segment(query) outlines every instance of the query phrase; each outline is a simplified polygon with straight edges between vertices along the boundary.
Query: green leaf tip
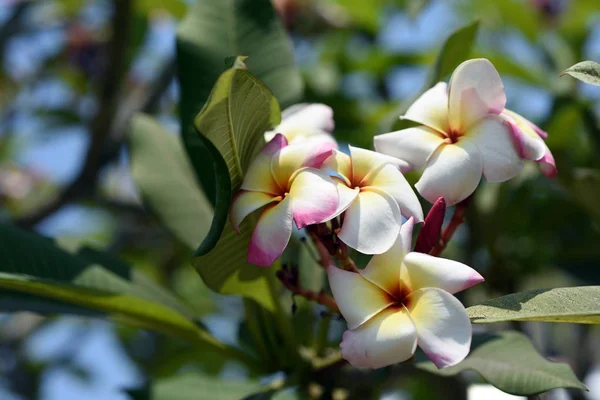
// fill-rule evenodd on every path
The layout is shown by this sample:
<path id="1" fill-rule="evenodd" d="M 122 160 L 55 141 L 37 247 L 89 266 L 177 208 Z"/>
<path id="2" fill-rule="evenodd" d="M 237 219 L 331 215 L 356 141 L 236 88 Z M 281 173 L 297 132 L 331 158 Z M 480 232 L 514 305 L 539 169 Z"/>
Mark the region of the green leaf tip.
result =
<path id="1" fill-rule="evenodd" d="M 581 81 L 586 83 L 600 86 L 600 64 L 593 61 L 582 61 L 572 66 L 561 72 L 560 76 L 569 75 Z"/>

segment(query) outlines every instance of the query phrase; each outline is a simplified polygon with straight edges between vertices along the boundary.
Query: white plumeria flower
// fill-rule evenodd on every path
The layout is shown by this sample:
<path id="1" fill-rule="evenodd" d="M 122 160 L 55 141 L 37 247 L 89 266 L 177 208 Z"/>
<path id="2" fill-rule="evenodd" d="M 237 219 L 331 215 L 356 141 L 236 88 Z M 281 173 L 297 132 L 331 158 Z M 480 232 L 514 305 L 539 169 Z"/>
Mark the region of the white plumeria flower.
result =
<path id="1" fill-rule="evenodd" d="M 403 226 L 393 247 L 386 253 L 374 256 L 365 269 L 357 273 L 343 270 L 331 265 L 327 270 L 331 289 L 341 312 L 348 324 L 348 330 L 344 333 L 341 348 L 343 358 L 356 367 L 378 368 L 405 361 L 412 357 L 418 345 L 438 368 L 452 366 L 464 359 L 469 352 L 472 334 L 470 320 L 463 305 L 452 294 L 468 288 L 485 280 L 475 270 L 461 263 L 424 254 L 410 251 L 413 222 L 412 217 Z"/>
<path id="2" fill-rule="evenodd" d="M 235 230 L 239 232 L 239 226 L 246 216 L 254 211 L 264 207 L 253 233 L 248 251 L 248 261 L 259 266 L 269 266 L 281 255 L 288 243 L 292 232 L 292 220 L 300 229 L 308 225 L 325 222 L 334 216 L 338 206 L 339 198 L 336 186 L 330 177 L 319 169 L 323 162 L 331 153 L 331 147 L 326 144 L 316 145 L 308 143 L 288 146 L 286 138 L 279 133 L 268 143 L 251 163 L 239 191 L 233 199 L 230 210 L 230 220 Z"/>
<path id="3" fill-rule="evenodd" d="M 310 104 L 302 103 L 289 107 L 282 112 L 282 122 L 271 131 L 267 131 L 264 135 L 267 142 L 271 140 L 277 133 L 284 135 L 290 144 L 295 144 L 308 141 L 313 142 L 322 142 L 330 144 L 332 148 L 337 148 L 337 143 L 331 134 L 334 128 L 333 110 L 327 105 L 318 103 Z"/>
<path id="4" fill-rule="evenodd" d="M 443 197 L 448 205 L 458 203 L 473 193 L 483 175 L 489 183 L 506 181 L 519 173 L 523 165 L 523 158 L 541 161 L 545 156 L 547 164 L 553 164 L 552 157 L 539 134 L 531 137 L 531 123 L 505 109 L 506 97 L 502 80 L 494 67 L 487 59 L 473 59 L 460 64 L 453 73 L 449 85 L 441 81 L 417 99 L 402 118 L 422 124 L 423 125 L 377 136 L 374 140 L 376 151 L 396 157 L 408 163 L 408 170 L 425 167 L 423 174 L 415 186 L 421 195 L 433 203 L 438 197 Z"/>
<path id="5" fill-rule="evenodd" d="M 393 244 L 402 224 L 402 216 L 408 218 L 413 217 L 419 222 L 423 221 L 423 214 L 421 206 L 414 192 L 400 171 L 398 166 L 406 166 L 401 161 L 375 152 L 355 147 L 349 146 L 350 156 L 334 149 L 330 158 L 325 161 L 322 168 L 333 172 L 337 175 L 332 177 L 337 186 L 340 198 L 339 206 L 336 216 L 344 212 L 342 228 L 336 235 L 347 245 L 365 254 L 379 254 L 388 250 Z"/>

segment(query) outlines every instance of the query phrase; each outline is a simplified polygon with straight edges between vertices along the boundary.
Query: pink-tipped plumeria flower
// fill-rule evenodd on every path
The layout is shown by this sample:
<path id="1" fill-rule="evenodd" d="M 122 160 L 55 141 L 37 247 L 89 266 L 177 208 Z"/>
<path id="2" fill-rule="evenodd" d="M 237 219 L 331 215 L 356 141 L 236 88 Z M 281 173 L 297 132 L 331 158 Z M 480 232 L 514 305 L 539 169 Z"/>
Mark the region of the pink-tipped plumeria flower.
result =
<path id="1" fill-rule="evenodd" d="M 330 156 L 331 150 L 329 145 L 300 144 L 288 146 L 286 138 L 279 133 L 265 146 L 250 165 L 239 191 L 233 199 L 230 212 L 230 220 L 235 230 L 239 232 L 239 225 L 247 215 L 260 208 L 266 206 L 262 212 L 252 235 L 247 258 L 250 263 L 262 266 L 269 266 L 282 254 L 290 239 L 293 219 L 299 229 L 308 225 L 328 221 L 337 211 L 339 198 L 336 186 L 330 177 L 318 169 L 326 158 Z"/>
<path id="2" fill-rule="evenodd" d="M 308 141 L 313 142 L 324 142 L 329 144 L 333 148 L 337 148 L 337 143 L 331 134 L 334 128 L 333 110 L 329 106 L 317 103 L 311 104 L 302 103 L 289 107 L 282 112 L 282 122 L 272 130 L 265 133 L 265 139 L 268 143 L 277 133 L 284 135 L 290 144 L 295 144 Z"/>
<path id="3" fill-rule="evenodd" d="M 505 109 L 506 98 L 503 83 L 494 66 L 487 59 L 473 59 L 460 64 L 453 73 L 449 84 L 440 82 L 417 99 L 402 118 L 423 124 L 419 126 L 381 135 L 375 137 L 374 144 L 377 151 L 399 158 L 409 164 L 409 169 L 425 168 L 420 180 L 414 185 L 420 194 L 432 203 L 439 197 L 443 197 L 448 205 L 456 204 L 472 194 L 478 185 L 482 175 L 490 182 L 506 181 L 519 173 L 523 165 L 523 158 L 544 162 L 544 173 L 554 166 L 554 161 L 541 136 L 535 133 L 535 129 L 529 121 Z"/>
<path id="4" fill-rule="evenodd" d="M 337 176 L 332 176 L 337 186 L 340 198 L 339 208 L 336 215 L 344 213 L 342 228 L 336 235 L 347 245 L 365 254 L 379 254 L 388 250 L 393 244 L 402 224 L 402 214 L 407 218 L 413 217 L 419 222 L 423 220 L 423 212 L 417 197 L 398 168 L 406 165 L 402 161 L 376 152 L 350 146 L 350 156 L 334 149 L 330 158 L 323 164 L 322 169 L 334 172 Z"/>
<path id="5" fill-rule="evenodd" d="M 374 256 L 366 268 L 358 273 L 346 271 L 330 265 L 327 271 L 332 292 L 341 312 L 348 324 L 348 330 L 344 333 L 341 348 L 343 358 L 356 367 L 378 368 L 405 361 L 413 355 L 417 345 L 422 349 L 438 368 L 452 366 L 464 359 L 469 352 L 471 340 L 471 324 L 464 306 L 452 294 L 468 288 L 484 280 L 476 271 L 461 263 L 424 254 L 410 251 L 413 222 L 412 217 L 403 226 L 394 246 L 386 253 Z"/>

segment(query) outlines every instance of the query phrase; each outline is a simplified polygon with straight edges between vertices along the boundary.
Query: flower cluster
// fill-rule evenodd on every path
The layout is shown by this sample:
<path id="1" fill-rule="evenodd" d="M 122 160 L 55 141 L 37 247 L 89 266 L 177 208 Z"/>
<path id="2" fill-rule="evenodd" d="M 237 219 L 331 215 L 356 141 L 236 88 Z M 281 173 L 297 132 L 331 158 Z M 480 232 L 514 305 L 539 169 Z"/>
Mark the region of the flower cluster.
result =
<path id="1" fill-rule="evenodd" d="M 281 124 L 265 134 L 266 145 L 251 164 L 231 205 L 230 218 L 235 230 L 251 212 L 262 209 L 248 248 L 248 262 L 269 267 L 282 253 L 290 240 L 294 222 L 298 229 L 334 220 L 327 229 L 343 244 L 365 254 L 374 255 L 365 269 L 350 271 L 329 264 L 327 271 L 332 292 L 341 313 L 349 324 L 341 342 L 342 356 L 355 366 L 377 368 L 410 359 L 418 344 L 439 368 L 456 364 L 468 354 L 471 340 L 471 325 L 465 309 L 452 294 L 484 281 L 477 272 L 464 264 L 411 251 L 413 225 L 423 221 L 423 212 L 418 198 L 401 173 L 424 168 L 416 187 L 421 196 L 432 203 L 442 197 L 448 206 L 461 202 L 474 192 L 483 176 L 490 182 L 504 182 L 520 173 L 525 159 L 537 161 L 546 177 L 557 175 L 554 160 L 544 141 L 547 134 L 520 115 L 505 108 L 506 97 L 500 76 L 488 59 L 475 59 L 457 66 L 448 84 L 442 82 L 427 91 L 410 107 L 402 118 L 415 122 L 418 126 L 374 137 L 375 151 L 349 146 L 348 152 L 342 152 L 331 134 L 334 128 L 333 111 L 324 104 L 300 104 L 284 111 Z"/>

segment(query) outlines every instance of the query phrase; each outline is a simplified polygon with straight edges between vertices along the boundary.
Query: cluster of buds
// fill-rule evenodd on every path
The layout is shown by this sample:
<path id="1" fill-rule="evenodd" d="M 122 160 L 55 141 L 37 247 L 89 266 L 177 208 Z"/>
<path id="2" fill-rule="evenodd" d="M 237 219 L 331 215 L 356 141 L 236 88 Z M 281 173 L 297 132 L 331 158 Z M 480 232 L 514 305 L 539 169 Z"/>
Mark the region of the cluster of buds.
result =
<path id="1" fill-rule="evenodd" d="M 423 168 L 422 174 L 415 186 L 419 194 L 431 203 L 452 205 L 464 201 L 474 192 L 483 176 L 490 182 L 503 182 L 519 174 L 525 160 L 537 161 L 546 177 L 557 175 L 554 160 L 544 141 L 548 134 L 516 113 L 505 108 L 506 98 L 503 84 L 497 71 L 487 59 L 464 61 L 453 73 L 449 84 L 440 82 L 417 99 L 402 118 L 415 122 L 418 126 L 377 136 L 373 139 L 376 152 L 350 146 L 348 152 L 342 152 L 331 134 L 334 128 L 333 112 L 328 106 L 320 104 L 298 105 L 284 111 L 281 124 L 265 134 L 266 145 L 250 166 L 231 205 L 230 218 L 235 230 L 247 215 L 262 208 L 248 251 L 248 262 L 267 267 L 282 255 L 290 239 L 294 222 L 299 229 L 314 225 L 313 234 L 331 220 L 329 231 L 335 241 L 365 254 L 375 255 L 364 270 L 331 264 L 326 265 L 330 286 L 340 312 L 349 325 L 341 344 L 343 357 L 355 366 L 378 368 L 410 359 L 418 345 L 439 368 L 455 365 L 467 356 L 471 341 L 471 325 L 464 307 L 452 294 L 484 281 L 480 274 L 464 264 L 411 250 L 413 224 L 424 221 L 420 200 L 401 173 Z M 332 254 L 340 249 L 328 243 L 317 243 L 327 248 Z"/>

